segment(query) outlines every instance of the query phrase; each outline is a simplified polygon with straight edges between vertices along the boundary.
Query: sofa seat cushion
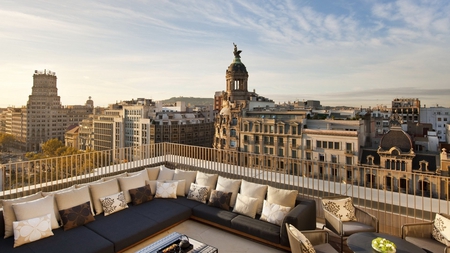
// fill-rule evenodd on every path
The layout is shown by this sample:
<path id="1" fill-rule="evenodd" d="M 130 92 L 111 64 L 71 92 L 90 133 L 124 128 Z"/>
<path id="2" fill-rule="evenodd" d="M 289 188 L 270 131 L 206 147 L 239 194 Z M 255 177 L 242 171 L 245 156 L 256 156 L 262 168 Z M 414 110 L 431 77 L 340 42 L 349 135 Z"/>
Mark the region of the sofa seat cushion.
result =
<path id="1" fill-rule="evenodd" d="M 204 205 L 204 204 L 197 201 L 188 199 L 185 197 L 177 197 L 177 199 L 168 199 L 166 200 L 183 206 L 193 209 L 191 208 L 193 208 L 199 205 Z"/>
<path id="2" fill-rule="evenodd" d="M 421 248 L 431 252 L 444 252 L 446 246 L 443 244 L 431 238 L 413 237 L 411 237 L 407 236 L 406 238 L 405 236 L 405 240 L 418 246 Z"/>
<path id="3" fill-rule="evenodd" d="M 132 206 L 130 209 L 139 214 L 155 222 L 155 223 L 152 227 L 156 228 L 157 232 L 163 230 L 179 222 L 186 220 L 191 216 L 192 212 L 191 208 L 178 204 L 167 199 L 155 199 L 151 201 L 137 206 Z"/>
<path id="4" fill-rule="evenodd" d="M 336 249 L 335 249 L 329 244 L 327 243 L 323 243 L 325 244 L 322 244 L 314 246 L 314 249 L 316 253 L 331 253 L 335 252 L 337 253 Z"/>
<path id="5" fill-rule="evenodd" d="M 80 253 L 78 252 L 95 253 L 110 253 L 114 252 L 114 244 L 93 231 L 83 226 L 69 230 L 65 231 L 61 228 L 53 230 L 54 236 L 49 237 L 27 244 L 18 247 L 13 249 L 14 239 L 13 237 L 0 240 L 0 252 L 16 252 L 14 253 L 43 252 L 50 253 L 55 252 Z"/>
<path id="6" fill-rule="evenodd" d="M 274 243 L 280 243 L 280 226 L 263 221 L 256 219 L 251 218 L 243 215 L 239 215 L 231 220 L 231 228 L 235 229 L 240 231 L 260 238 Z"/>
<path id="7" fill-rule="evenodd" d="M 96 221 L 83 225 L 112 242 L 114 245 L 114 249 L 116 252 L 124 249 L 129 246 L 142 240 L 158 232 L 157 222 L 133 211 L 134 208 L 129 208 L 112 214 L 108 216 L 101 215 L 95 216 Z M 146 203 L 135 207 L 144 206 Z"/>
<path id="8" fill-rule="evenodd" d="M 193 216 L 210 221 L 223 226 L 230 227 L 231 227 L 231 220 L 239 215 L 239 214 L 224 210 L 217 207 L 210 206 L 206 205 L 198 205 L 192 209 L 192 212 Z"/>

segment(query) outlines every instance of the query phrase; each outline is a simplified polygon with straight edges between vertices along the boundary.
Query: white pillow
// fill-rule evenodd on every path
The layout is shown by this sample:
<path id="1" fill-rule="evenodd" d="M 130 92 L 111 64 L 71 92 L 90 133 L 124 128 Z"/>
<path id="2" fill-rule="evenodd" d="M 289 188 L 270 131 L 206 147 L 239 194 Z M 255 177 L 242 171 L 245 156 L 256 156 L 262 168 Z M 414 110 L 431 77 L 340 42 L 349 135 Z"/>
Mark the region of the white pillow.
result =
<path id="1" fill-rule="evenodd" d="M 16 221 L 13 222 L 14 238 L 14 248 L 15 248 L 21 245 L 35 241 L 54 235 L 51 228 L 51 215 L 50 213 L 43 216 L 32 218 L 26 220 Z"/>
<path id="2" fill-rule="evenodd" d="M 37 193 L 27 196 L 19 198 L 13 199 L 6 199 L 1 201 L 3 206 L 3 215 L 5 226 L 5 233 L 4 238 L 7 238 L 14 235 L 13 226 L 13 222 L 18 220 L 17 219 L 13 211 L 12 205 L 17 203 L 21 203 L 42 198 L 42 194 L 41 192 L 37 192 Z"/>
<path id="3" fill-rule="evenodd" d="M 190 190 L 187 196 L 187 199 L 189 199 L 201 202 L 202 203 L 206 203 L 207 201 L 208 196 L 210 188 L 208 187 L 210 186 L 204 186 L 192 183 L 191 182 Z"/>
<path id="4" fill-rule="evenodd" d="M 170 182 L 166 183 L 157 181 L 156 185 L 156 189 L 155 198 L 172 198 L 176 199 L 177 197 L 177 191 L 178 181 Z"/>
<path id="5" fill-rule="evenodd" d="M 234 207 L 233 212 L 241 214 L 248 216 L 252 218 L 255 218 L 257 210 L 258 203 L 258 199 L 244 195 L 243 195 L 239 193 L 237 196 L 236 204 Z"/>
<path id="6" fill-rule="evenodd" d="M 168 168 L 163 165 L 160 166 L 159 174 L 157 180 L 173 180 L 174 170 Z"/>
<path id="7" fill-rule="evenodd" d="M 347 197 L 349 198 L 337 199 L 322 199 L 323 208 L 337 217 L 342 221 L 349 221 L 356 220 L 355 214 L 355 210 L 352 204 L 352 200 L 351 197 Z"/>
<path id="8" fill-rule="evenodd" d="M 26 202 L 22 203 L 13 204 L 12 206 L 16 217 L 18 221 L 31 219 L 32 218 L 40 217 L 46 215 L 50 213 L 51 215 L 50 220 L 52 229 L 56 229 L 60 227 L 56 218 L 54 206 L 54 195 L 49 195 L 39 199 Z"/>
<path id="9" fill-rule="evenodd" d="M 132 176 L 119 178 L 117 179 L 120 187 L 120 190 L 124 192 L 125 199 L 127 203 L 131 203 L 131 197 L 128 190 L 140 187 L 145 186 L 145 182 L 148 177 L 147 171 L 144 172 L 146 173 L 140 173 Z"/>
<path id="10" fill-rule="evenodd" d="M 264 200 L 263 205 L 262 213 L 260 219 L 261 220 L 265 221 L 281 226 L 284 219 L 291 209 L 291 207 L 282 206 L 277 204 L 268 202 L 269 201 Z"/>
<path id="11" fill-rule="evenodd" d="M 174 180 L 185 180 L 185 194 L 186 196 L 189 192 L 190 187 L 191 183 L 195 183 L 196 175 L 197 175 L 197 171 L 186 171 L 178 169 L 175 169 L 175 171 L 173 177 Z"/>
<path id="12" fill-rule="evenodd" d="M 164 183 L 166 183 L 177 182 L 177 186 L 176 195 L 179 196 L 184 196 L 182 197 L 186 196 L 185 191 L 185 184 L 186 184 L 185 180 L 165 180 Z"/>
<path id="13" fill-rule="evenodd" d="M 89 185 L 89 188 L 91 195 L 95 211 L 97 215 L 103 212 L 103 206 L 100 200 L 100 198 L 114 194 L 121 192 L 120 191 L 119 185 L 117 179 L 114 179 L 107 181 L 96 184 L 93 184 Z"/>
<path id="14" fill-rule="evenodd" d="M 235 205 L 237 196 L 242 180 L 235 180 L 219 176 L 217 181 L 216 190 L 224 192 L 231 192 L 232 194 L 230 202 L 230 207 L 234 207 Z"/>
<path id="15" fill-rule="evenodd" d="M 127 208 L 128 208 L 123 192 L 121 190 L 121 192 L 110 195 L 99 199 L 102 204 L 102 208 L 104 212 L 104 215 L 107 216 L 111 214 Z"/>
<path id="16" fill-rule="evenodd" d="M 288 207 L 294 208 L 298 192 L 297 190 L 289 190 L 281 189 L 269 186 L 268 187 L 267 196 L 267 200 L 268 202 Z"/>
<path id="17" fill-rule="evenodd" d="M 249 181 L 242 180 L 240 191 L 240 194 L 247 196 L 252 197 L 257 199 L 257 209 L 256 213 L 261 214 L 262 210 L 263 202 L 265 198 L 267 191 L 268 186 L 260 184 L 248 182 Z"/>

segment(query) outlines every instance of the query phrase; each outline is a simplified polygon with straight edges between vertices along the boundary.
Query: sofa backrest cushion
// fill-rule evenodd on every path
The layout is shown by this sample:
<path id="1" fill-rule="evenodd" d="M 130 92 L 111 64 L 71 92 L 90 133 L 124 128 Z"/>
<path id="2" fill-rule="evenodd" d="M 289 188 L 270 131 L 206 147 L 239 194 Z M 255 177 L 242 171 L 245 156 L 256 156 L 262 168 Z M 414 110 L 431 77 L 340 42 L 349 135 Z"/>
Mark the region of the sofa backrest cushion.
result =
<path id="1" fill-rule="evenodd" d="M 269 186 L 268 187 L 267 196 L 266 200 L 270 203 L 272 203 L 292 208 L 295 207 L 296 199 L 298 194 L 298 190 L 289 190 L 281 189 Z"/>
<path id="2" fill-rule="evenodd" d="M 267 191 L 268 186 L 260 184 L 254 183 L 249 182 L 243 179 L 241 185 L 240 190 L 240 194 L 243 195 L 255 198 L 257 199 L 257 207 L 256 211 L 257 215 L 262 213 L 263 202 L 265 198 Z"/>
<path id="3" fill-rule="evenodd" d="M 54 206 L 54 195 L 49 195 L 42 198 L 21 203 L 17 203 L 12 205 L 17 221 L 21 221 L 50 214 L 51 228 L 56 229 L 60 227 L 60 226 L 56 217 Z"/>
<path id="4" fill-rule="evenodd" d="M 89 185 L 89 189 L 91 194 L 92 199 L 96 215 L 101 214 L 103 211 L 102 202 L 101 204 L 100 198 L 111 195 L 117 193 L 121 192 L 120 191 L 119 185 L 117 179 L 113 179 L 108 181 Z"/>
<path id="5" fill-rule="evenodd" d="M 166 167 L 163 165 L 160 166 L 159 174 L 157 180 L 172 180 L 175 171 Z"/>
<path id="6" fill-rule="evenodd" d="M 131 203 L 131 197 L 128 190 L 144 186 L 147 179 L 148 179 L 148 175 L 146 171 L 144 172 L 146 173 L 139 173 L 135 175 L 126 177 L 122 177 L 117 179 L 121 190 L 122 191 L 124 192 L 125 199 L 127 203 Z"/>
<path id="7" fill-rule="evenodd" d="M 195 184 L 209 187 L 209 192 L 207 198 L 208 201 L 210 195 L 211 189 L 215 189 L 218 177 L 218 174 L 211 174 L 205 173 L 198 171 L 196 175 L 196 179 Z"/>
<path id="8" fill-rule="evenodd" d="M 241 179 L 237 180 L 227 178 L 220 176 L 219 176 L 217 181 L 216 190 L 226 192 L 230 192 L 232 193 L 230 201 L 230 206 L 233 207 L 235 206 L 237 195 L 239 192 L 240 186 L 242 181 Z"/>
<path id="9" fill-rule="evenodd" d="M 88 186 L 84 186 L 82 187 L 62 192 L 55 194 L 55 198 L 57 206 L 59 211 L 67 209 L 85 203 L 89 201 L 92 214 L 94 215 L 94 213 L 92 201 L 90 194 L 89 188 Z"/>
<path id="10" fill-rule="evenodd" d="M 191 183 L 195 183 L 196 175 L 197 175 L 197 171 L 186 171 L 178 169 L 177 170 L 176 168 L 173 176 L 173 180 L 185 180 L 185 194 L 186 196 L 189 192 L 190 187 Z"/>

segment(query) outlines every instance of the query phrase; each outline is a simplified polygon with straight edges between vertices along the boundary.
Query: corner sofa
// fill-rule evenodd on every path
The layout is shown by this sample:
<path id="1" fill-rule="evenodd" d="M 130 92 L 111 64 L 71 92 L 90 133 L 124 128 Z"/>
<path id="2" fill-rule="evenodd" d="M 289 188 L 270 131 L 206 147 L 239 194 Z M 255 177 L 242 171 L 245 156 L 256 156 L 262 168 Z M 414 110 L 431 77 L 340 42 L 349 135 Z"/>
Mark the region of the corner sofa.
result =
<path id="1" fill-rule="evenodd" d="M 282 224 L 276 224 L 260 219 L 261 214 L 257 214 L 253 217 L 236 212 L 237 202 L 227 210 L 213 206 L 192 197 L 192 186 L 199 182 L 203 185 L 210 183 L 202 180 L 199 175 L 215 175 L 198 172 L 194 180 L 193 173 L 176 182 L 186 181 L 181 184 L 177 184 L 177 197 L 158 197 L 158 189 L 164 184 L 159 182 L 172 182 L 178 178 L 176 172 L 180 175 L 187 175 L 187 171 L 169 169 L 162 166 L 157 168 L 158 176 L 155 176 L 155 168 L 145 169 L 141 172 L 122 174 L 109 178 L 105 178 L 100 181 L 119 181 L 120 190 L 127 191 L 132 185 L 125 183 L 127 178 L 144 176 L 148 189 L 153 183 L 152 193 L 154 198 L 144 203 L 138 204 L 128 203 L 127 207 L 119 211 L 114 212 L 107 216 L 102 213 L 96 213 L 94 221 L 66 230 L 62 227 L 51 229 L 54 235 L 13 248 L 15 241 L 14 235 L 3 239 L 5 232 L 5 222 L 2 210 L 0 216 L 0 252 L 4 253 L 13 252 L 19 253 L 36 252 L 120 252 L 140 242 L 172 227 L 188 219 L 193 219 L 283 249 L 289 250 L 289 242 L 285 224 L 291 224 L 300 230 L 312 230 L 316 228 L 316 205 L 314 200 L 304 199 L 295 193 L 295 204 L 282 219 Z M 219 189 L 219 181 L 227 180 L 216 176 L 208 196 L 212 198 L 211 189 Z M 91 209 L 95 209 L 92 188 L 90 184 Z M 55 208 L 60 208 L 62 201 L 57 202 L 59 197 L 55 197 Z M 81 187 L 83 186 L 73 186 L 72 188 Z M 241 187 L 239 193 L 243 193 Z M 64 190 L 58 191 L 64 194 Z"/>

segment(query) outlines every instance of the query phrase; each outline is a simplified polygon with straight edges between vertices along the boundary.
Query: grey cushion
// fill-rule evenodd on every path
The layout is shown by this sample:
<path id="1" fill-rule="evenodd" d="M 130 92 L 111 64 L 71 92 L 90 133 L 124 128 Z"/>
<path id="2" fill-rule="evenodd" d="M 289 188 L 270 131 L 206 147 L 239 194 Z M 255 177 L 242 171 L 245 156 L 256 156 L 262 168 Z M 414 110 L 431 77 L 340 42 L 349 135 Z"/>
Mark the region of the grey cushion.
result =
<path id="1" fill-rule="evenodd" d="M 188 199 L 185 197 L 177 196 L 177 199 L 167 199 L 168 201 L 185 206 L 191 208 L 192 208 L 199 205 L 204 205 L 204 204 L 194 200 Z"/>
<path id="2" fill-rule="evenodd" d="M 344 236 L 349 236 L 355 233 L 360 232 L 376 232 L 374 227 L 355 221 L 347 221 L 343 223 Z"/>
<path id="3" fill-rule="evenodd" d="M 240 231 L 260 238 L 274 243 L 280 243 L 280 226 L 270 223 L 242 215 L 238 215 L 238 216 L 231 220 L 231 226 L 232 228 Z"/>
<path id="4" fill-rule="evenodd" d="M 439 242 L 431 238 L 407 237 L 409 236 L 405 237 L 405 240 L 414 244 L 422 248 L 431 252 L 444 252 L 444 250 L 446 246 Z"/>
<path id="5" fill-rule="evenodd" d="M 339 252 L 335 249 L 329 244 L 327 243 L 323 243 L 325 244 L 322 244 L 314 246 L 314 250 L 315 248 L 316 253 L 337 253 Z"/>
<path id="6" fill-rule="evenodd" d="M 238 214 L 233 212 L 224 210 L 217 207 L 210 206 L 203 204 L 193 208 L 193 215 L 199 218 L 201 218 L 227 227 L 231 227 L 231 220 L 236 217 L 238 216 Z"/>
<path id="7" fill-rule="evenodd" d="M 191 216 L 192 212 L 191 208 L 178 204 L 167 199 L 155 199 L 142 205 L 133 206 L 131 209 L 136 212 L 158 223 L 156 226 L 160 230 L 164 229 L 178 222 L 186 220 Z"/>

